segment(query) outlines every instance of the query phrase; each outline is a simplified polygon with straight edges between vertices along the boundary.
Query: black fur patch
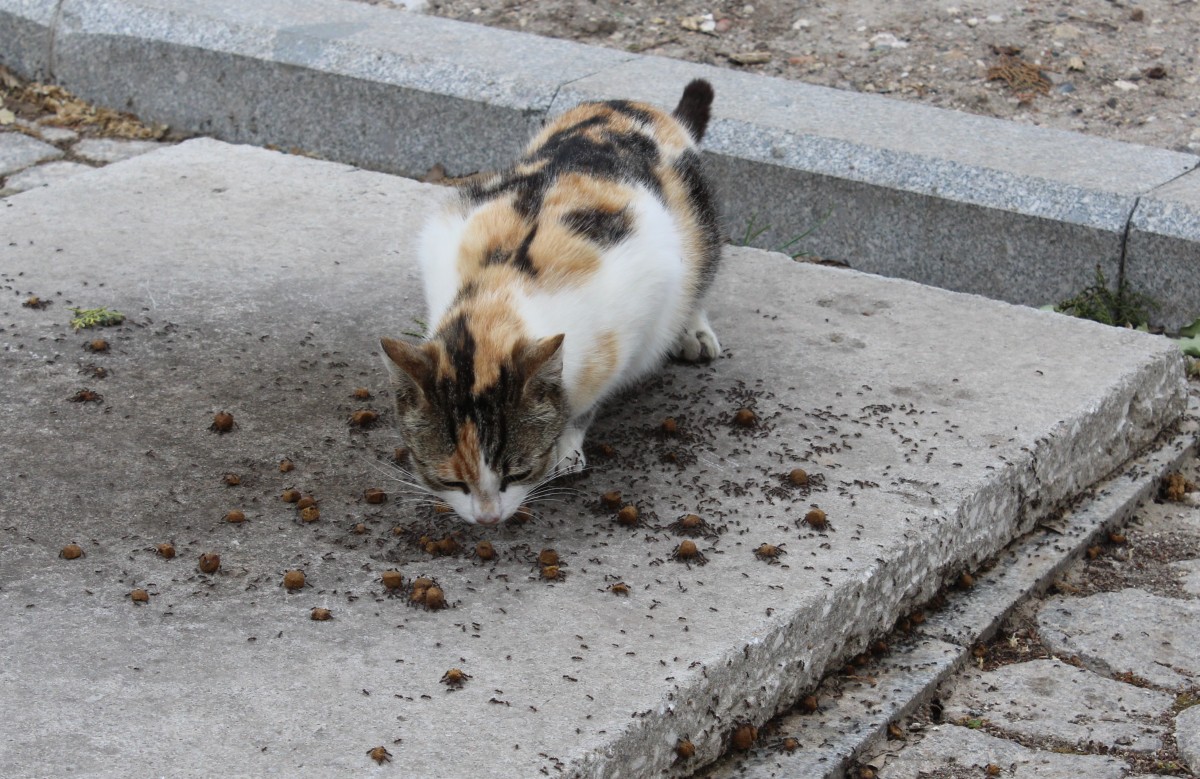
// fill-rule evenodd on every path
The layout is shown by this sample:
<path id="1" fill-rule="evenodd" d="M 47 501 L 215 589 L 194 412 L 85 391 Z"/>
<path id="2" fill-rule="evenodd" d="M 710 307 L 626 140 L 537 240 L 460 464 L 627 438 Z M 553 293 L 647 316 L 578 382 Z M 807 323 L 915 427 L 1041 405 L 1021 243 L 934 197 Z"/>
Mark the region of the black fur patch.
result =
<path id="1" fill-rule="evenodd" d="M 562 222 L 574 232 L 586 238 L 601 247 L 606 248 L 620 243 L 628 237 L 632 230 L 632 221 L 626 209 L 615 211 L 596 209 L 579 209 L 568 212 Z"/>
<path id="2" fill-rule="evenodd" d="M 529 255 L 529 249 L 536 236 L 538 228 L 536 224 L 530 230 L 528 234 L 517 249 L 512 258 L 511 263 L 513 267 L 532 276 L 536 276 L 537 272 Z"/>
<path id="3" fill-rule="evenodd" d="M 686 150 L 675 162 L 673 166 L 683 183 L 703 237 L 704 245 L 701 267 L 701 286 L 697 296 L 702 296 L 715 277 L 720 257 L 720 232 L 716 207 L 711 189 L 703 173 L 701 157 L 695 150 Z"/>
<path id="4" fill-rule="evenodd" d="M 694 141 L 699 143 L 704 136 L 711 114 L 711 107 L 714 97 L 714 92 L 710 83 L 702 79 L 692 80 L 686 87 L 680 100 L 672 115 L 687 128 Z"/>

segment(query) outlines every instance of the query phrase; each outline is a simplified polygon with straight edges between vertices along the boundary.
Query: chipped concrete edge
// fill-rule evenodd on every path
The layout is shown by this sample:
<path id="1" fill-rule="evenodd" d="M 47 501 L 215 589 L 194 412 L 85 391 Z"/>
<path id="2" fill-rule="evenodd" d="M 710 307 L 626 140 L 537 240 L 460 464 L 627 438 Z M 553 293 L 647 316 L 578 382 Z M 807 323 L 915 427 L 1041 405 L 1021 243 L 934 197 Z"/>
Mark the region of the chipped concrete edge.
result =
<path id="1" fill-rule="evenodd" d="M 671 72 L 671 79 L 701 76 L 727 81 L 707 149 L 721 175 L 734 178 L 747 164 L 756 170 L 754 187 L 722 186 L 728 223 L 739 225 L 758 211 L 777 221 L 766 240 L 811 226 L 818 215 L 804 200 L 851 198 L 844 223 L 823 226 L 811 245 L 822 255 L 852 259 L 860 269 L 1031 305 L 1045 304 L 1087 286 L 1097 263 L 1112 277 L 1148 278 L 1159 265 L 1187 272 L 1200 252 L 1200 180 L 1200 157 L 1050 130 L 779 79 L 567 42 L 338 0 L 304 0 L 285 9 L 270 1 L 245 7 L 221 0 L 0 0 L 0 61 L 28 76 L 53 79 L 87 99 L 137 111 L 143 118 L 229 141 L 300 148 L 338 161 L 411 177 L 449 159 L 469 168 L 493 167 L 510 158 L 545 117 L 562 108 L 564 96 L 600 94 L 617 87 L 654 93 L 662 87 L 645 83 L 644 70 Z M 933 233 L 976 233 L 981 212 L 1030 244 L 1017 250 L 984 238 L 952 251 L 977 250 L 990 273 L 948 273 L 929 260 L 929 229 L 897 233 L 884 242 L 861 238 L 900 219 L 917 227 L 933 201 L 942 216 Z M 1177 192 L 1181 184 L 1198 194 L 1177 205 L 1168 241 L 1127 241 L 1131 228 L 1141 237 L 1154 227 L 1135 223 L 1139 205 L 1168 185 Z M 1191 286 L 1159 286 L 1161 324 L 1178 328 L 1196 314 Z M 835 103 L 838 109 L 795 130 L 771 119 L 770 105 L 792 109 Z M 924 118 L 936 123 L 938 135 L 980 145 L 953 153 L 919 137 Z M 1091 167 L 1104 167 L 1104 156 L 1122 163 L 1113 182 L 1102 171 L 1080 177 L 1065 171 L 1086 166 L 1095 149 L 1102 151 Z M 1014 141 L 1031 143 L 1045 166 L 1017 161 L 1002 149 Z M 466 36 L 477 53 L 462 58 L 428 43 Z M 850 126 L 858 111 L 895 126 L 885 133 Z M 1039 274 L 1062 277 L 1058 289 L 1026 282 Z M 1062 253 L 1083 234 L 1090 242 L 1068 258 Z M 995 150 L 983 144 L 990 131 L 1005 136 Z M 1083 166 L 1052 165 L 1082 157 Z"/>

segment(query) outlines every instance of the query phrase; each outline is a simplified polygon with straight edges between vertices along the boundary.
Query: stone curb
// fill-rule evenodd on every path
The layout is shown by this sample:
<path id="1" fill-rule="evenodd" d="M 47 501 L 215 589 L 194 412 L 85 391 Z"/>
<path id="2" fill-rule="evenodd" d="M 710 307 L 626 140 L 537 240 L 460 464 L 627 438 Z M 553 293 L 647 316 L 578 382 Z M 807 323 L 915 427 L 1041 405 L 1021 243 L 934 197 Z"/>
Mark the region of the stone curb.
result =
<path id="1" fill-rule="evenodd" d="M 1196 452 L 1200 444 L 1200 403 L 1192 399 L 1185 419 L 1172 435 L 1166 435 L 1149 451 L 1142 454 L 1088 492 L 1088 496 L 1057 520 L 1041 522 L 1039 529 L 1009 545 L 969 591 L 948 593 L 947 604 L 920 627 L 919 636 L 896 643 L 890 652 L 858 671 L 857 677 L 845 682 L 834 673 L 815 692 L 821 708 L 813 714 L 798 711 L 785 715 L 779 723 L 780 738 L 790 734 L 800 740 L 802 748 L 791 754 L 781 751 L 776 743 L 761 744 L 745 755 L 728 754 L 701 775 L 706 779 L 779 779 L 786 777 L 844 779 L 850 764 L 875 750 L 888 736 L 888 725 L 912 714 L 931 699 L 943 682 L 972 659 L 972 647 L 991 639 L 1010 614 L 1029 599 L 1043 594 L 1064 570 L 1111 531 L 1126 524 L 1140 502 L 1153 496 L 1162 477 Z"/>
<path id="2" fill-rule="evenodd" d="M 233 141 L 300 149 L 367 168 L 415 176 L 440 163 L 461 174 L 510 160 L 545 116 L 586 98 L 630 97 L 672 105 L 686 79 L 703 76 L 714 82 L 718 97 L 706 148 L 722 197 L 727 229 L 736 240 L 751 224 L 769 227 L 758 240 L 773 249 L 810 230 L 798 247 L 863 270 L 1030 305 L 1056 302 L 1092 283 L 1097 265 L 1111 281 L 1124 277 L 1162 302 L 1155 319 L 1172 329 L 1191 321 L 1200 292 L 1200 176 L 1198 157 L 750 74 L 556 40 L 338 0 L 277 0 L 247 4 L 229 0 L 0 0 L 0 60 L 24 74 L 54 80 L 87 99 L 134 110 L 144 119 Z"/>

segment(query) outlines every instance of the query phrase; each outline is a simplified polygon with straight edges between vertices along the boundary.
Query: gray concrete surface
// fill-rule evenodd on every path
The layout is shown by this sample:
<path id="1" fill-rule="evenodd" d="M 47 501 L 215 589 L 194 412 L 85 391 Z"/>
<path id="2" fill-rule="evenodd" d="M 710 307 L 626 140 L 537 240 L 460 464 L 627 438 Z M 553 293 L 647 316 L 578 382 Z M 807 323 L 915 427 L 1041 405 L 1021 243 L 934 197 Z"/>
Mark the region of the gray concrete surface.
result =
<path id="1" fill-rule="evenodd" d="M 9 198 L 0 214 L 5 287 L 0 418 L 6 432 L 0 562 L 4 700 L 26 716 L 0 724 L 0 761 L 19 775 L 71 770 L 96 776 L 160 773 L 201 776 L 224 764 L 258 775 L 340 776 L 373 767 L 364 752 L 382 743 L 410 775 L 532 776 L 542 769 L 580 776 L 680 775 L 694 767 L 675 764 L 674 743 L 686 733 L 697 746 L 696 768 L 723 752 L 736 721 L 761 723 L 956 574 L 986 558 L 1146 445 L 1183 410 L 1182 360 L 1163 339 L 893 280 L 800 264 L 755 250 L 732 250 L 715 289 L 712 318 L 728 352 L 709 368 L 674 367 L 598 419 L 592 440 L 618 452 L 572 486 L 580 492 L 528 523 L 481 534 L 398 500 L 372 507 L 360 500 L 366 486 L 396 490 L 385 463 L 397 441 L 387 427 L 361 434 L 348 429 L 352 387 L 368 386 L 388 421 L 374 337 L 407 329 L 422 311 L 408 244 L 423 208 L 445 191 L 348 167 L 202 140 L 151 153 L 54 186 Z M 383 594 L 378 573 L 391 566 L 438 578 L 455 608 L 425 613 Z M 720 531 L 701 543 L 708 565 L 687 567 L 669 558 L 678 541 L 665 525 L 694 510 Z M 465 555 L 431 559 L 412 538 L 422 532 L 494 540 L 500 560 L 485 566 Z M 113 306 L 130 319 L 104 333 L 112 348 L 99 355 L 68 324 L 70 306 Z M 642 506 L 645 522 L 636 532 L 617 527 L 593 497 L 615 487 Z M 319 498 L 322 518 L 306 526 L 277 497 L 292 485 Z M 533 562 L 542 546 L 560 550 L 567 579 L 539 582 Z M 798 462 L 821 478 L 808 494 L 783 488 L 781 474 Z M 832 528 L 821 533 L 796 523 L 812 503 L 827 510 Z M 749 404 L 764 423 L 750 432 L 729 426 L 732 411 Z M 289 596 L 278 585 L 284 569 L 305 569 L 310 586 Z M 781 565 L 767 565 L 751 553 L 763 541 L 786 544 Z M 239 427 L 224 437 L 207 430 L 214 411 L 232 411 Z M 450 692 L 437 680 L 452 665 L 473 675 L 464 689 Z M 206 550 L 223 555 L 218 575 L 198 574 L 194 562 Z M 658 437 L 658 421 L 668 414 L 680 421 L 679 445 Z M 153 546 L 170 539 L 180 551 L 175 561 L 155 557 Z M 103 395 L 95 404 L 68 401 L 84 385 Z M 73 540 L 88 556 L 69 562 L 56 553 Z M 55 302 L 41 311 L 19 305 L 30 293 Z M 332 622 L 309 621 L 312 606 L 332 608 Z M 146 607 L 127 600 L 138 585 L 152 593 Z M 242 526 L 221 521 L 236 506 L 250 517 Z M 627 599 L 605 591 L 617 579 L 632 585 Z M 241 487 L 223 486 L 229 471 L 243 474 Z M 298 467 L 282 475 L 276 465 L 285 455 Z"/>
<path id="2" fill-rule="evenodd" d="M 463 173 L 507 163 L 543 118 L 583 97 L 635 97 L 673 104 L 685 80 L 702 75 L 718 84 L 716 119 L 706 148 L 721 190 L 729 234 L 743 236 L 750 221 L 770 228 L 759 240 L 768 249 L 816 228 L 798 247 L 873 272 L 1033 305 L 1054 303 L 1091 284 L 1097 263 L 1114 281 L 1124 270 L 1164 302 L 1155 319 L 1175 328 L 1197 316 L 1193 269 L 1200 244 L 1192 235 L 1125 241 L 1134 207 L 1180 176 L 1197 177 L 1197 156 L 1119 143 L 798 83 L 538 37 L 338 0 L 282 0 L 248 3 L 227 0 L 64 0 L 53 15 L 47 2 L 0 0 L 0 29 L 0 59 L 28 74 L 51 76 L 89 99 L 134 110 L 146 119 L 234 141 L 293 147 L 373 169 L 418 176 L 435 164 Z"/>
<path id="3" fill-rule="evenodd" d="M 62 151 L 47 143 L 19 132 L 0 132 L 0 177 L 6 176 L 43 161 L 55 159 L 62 156 Z"/>
<path id="4" fill-rule="evenodd" d="M 1162 320 L 1185 325 L 1200 317 L 1200 223 L 1200 175 L 1187 175 L 1156 189 L 1150 194 L 1140 199 L 1132 218 L 1128 241 L 1127 278 L 1132 288 L 1145 291 L 1160 302 L 1161 307 L 1156 316 Z"/>

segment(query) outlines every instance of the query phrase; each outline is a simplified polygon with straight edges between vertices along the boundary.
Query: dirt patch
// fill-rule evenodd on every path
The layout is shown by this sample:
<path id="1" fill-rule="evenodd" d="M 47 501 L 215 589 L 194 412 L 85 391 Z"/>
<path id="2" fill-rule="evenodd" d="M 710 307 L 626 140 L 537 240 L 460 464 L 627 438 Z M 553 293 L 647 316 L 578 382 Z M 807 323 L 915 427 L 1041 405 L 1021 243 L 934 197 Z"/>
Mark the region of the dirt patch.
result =
<path id="1" fill-rule="evenodd" d="M 815 0 L 801 4 L 778 2 L 668 2 L 664 0 L 543 0 L 536 3 L 507 0 L 487 4 L 472 0 L 433 0 L 425 10 L 433 15 L 625 50 L 756 72 L 846 90 L 883 94 L 904 100 L 1181 151 L 1200 152 L 1200 80 L 1197 69 L 1200 11 L 1195 0 L 1029 0 L 1025 2 L 928 0 L 892 4 L 881 0 Z"/>

